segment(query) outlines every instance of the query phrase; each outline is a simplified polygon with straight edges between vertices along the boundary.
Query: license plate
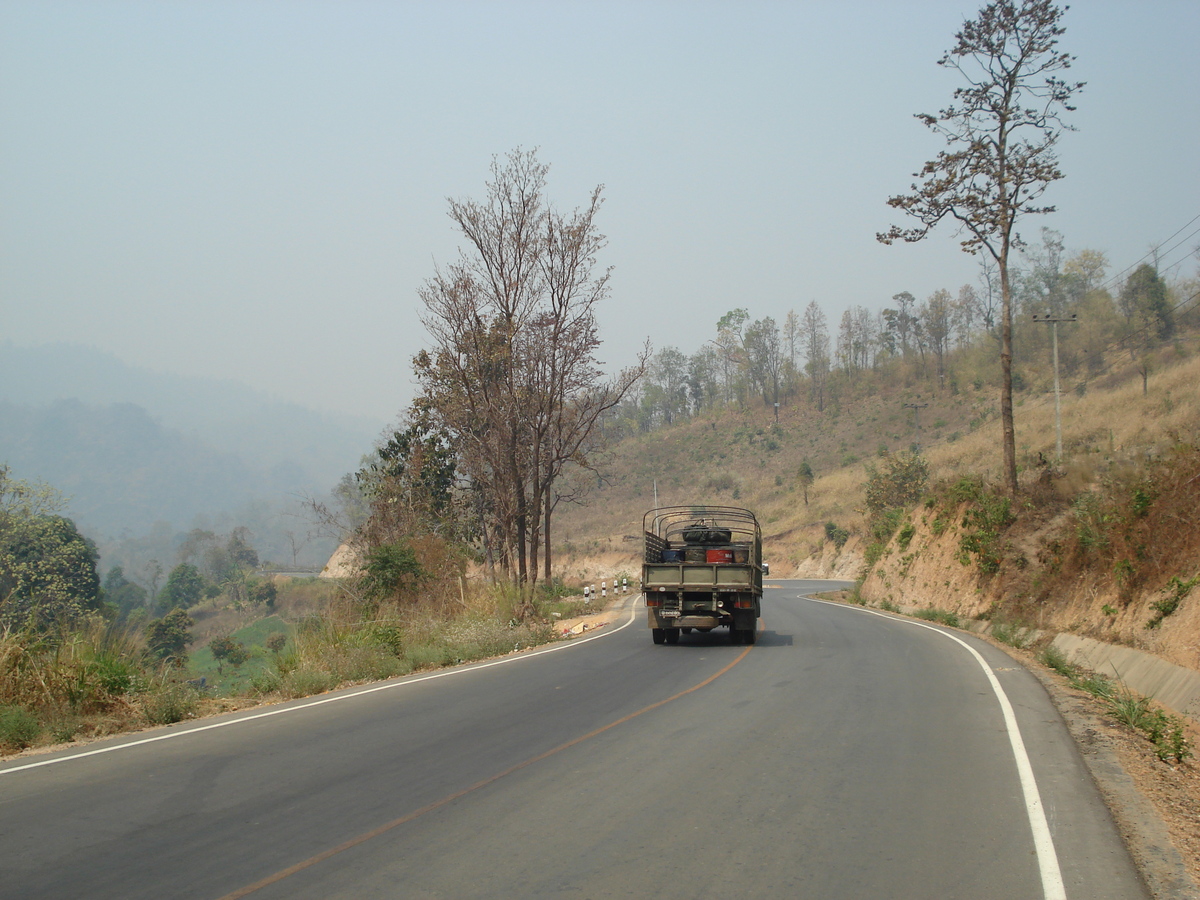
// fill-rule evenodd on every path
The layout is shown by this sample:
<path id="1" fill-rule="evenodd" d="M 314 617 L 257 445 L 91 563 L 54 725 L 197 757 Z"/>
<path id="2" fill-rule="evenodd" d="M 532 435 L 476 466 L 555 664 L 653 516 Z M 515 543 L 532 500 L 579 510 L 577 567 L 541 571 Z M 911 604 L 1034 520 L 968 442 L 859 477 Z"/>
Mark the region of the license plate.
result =
<path id="1" fill-rule="evenodd" d="M 673 618 L 680 617 L 681 613 L 679 610 L 674 610 L 666 609 L 661 611 L 660 616 L 664 618 Z"/>

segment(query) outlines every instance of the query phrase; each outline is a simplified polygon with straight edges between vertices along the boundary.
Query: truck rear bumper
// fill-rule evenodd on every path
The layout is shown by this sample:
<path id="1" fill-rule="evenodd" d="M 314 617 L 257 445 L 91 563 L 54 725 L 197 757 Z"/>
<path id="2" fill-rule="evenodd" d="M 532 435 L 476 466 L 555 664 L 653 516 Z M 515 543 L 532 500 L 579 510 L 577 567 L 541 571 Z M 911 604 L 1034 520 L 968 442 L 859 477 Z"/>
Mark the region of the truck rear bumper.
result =
<path id="1" fill-rule="evenodd" d="M 729 626 L 744 629 L 756 627 L 756 613 L 752 610 L 739 610 L 733 613 L 717 614 L 713 613 L 672 616 L 664 616 L 656 609 L 652 608 L 647 611 L 647 623 L 650 628 L 671 629 L 690 628 L 700 630 L 709 630 L 719 627 Z"/>
<path id="2" fill-rule="evenodd" d="M 715 628 L 722 624 L 727 624 L 728 620 L 722 621 L 720 617 L 704 615 L 687 615 L 676 617 L 660 617 L 658 627 L 708 629 Z"/>

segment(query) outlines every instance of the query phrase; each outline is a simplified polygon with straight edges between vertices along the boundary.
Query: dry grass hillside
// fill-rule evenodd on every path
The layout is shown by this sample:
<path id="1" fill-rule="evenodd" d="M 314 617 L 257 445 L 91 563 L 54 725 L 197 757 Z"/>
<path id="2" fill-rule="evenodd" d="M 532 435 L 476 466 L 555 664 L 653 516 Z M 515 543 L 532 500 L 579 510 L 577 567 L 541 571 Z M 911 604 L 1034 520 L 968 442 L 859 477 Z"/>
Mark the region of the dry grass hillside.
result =
<path id="1" fill-rule="evenodd" d="M 920 410 L 923 453 L 929 464 L 933 507 L 917 509 L 904 548 L 891 541 L 863 593 L 880 598 L 902 591 L 927 598 L 923 602 L 969 615 L 998 615 L 1014 622 L 1078 631 L 1142 647 L 1193 668 L 1200 668 L 1200 603 L 1175 602 L 1176 611 L 1148 630 L 1146 623 L 1200 572 L 1200 341 L 1193 333 L 1159 350 L 1145 387 L 1126 356 L 1114 355 L 1084 391 L 1066 391 L 1062 398 L 1063 462 L 1051 467 L 1055 446 L 1054 401 L 1048 369 L 1030 371 L 1027 381 L 1034 389 L 1016 395 L 1016 440 L 1023 489 L 999 538 L 995 572 L 982 572 L 976 558 L 961 563 L 961 512 L 947 489 L 965 476 L 980 476 L 985 486 L 1000 479 L 1001 453 L 997 390 L 988 383 L 935 393 L 897 377 L 818 413 L 804 402 L 781 408 L 779 422 L 762 406 L 718 412 L 623 441 L 613 449 L 610 483 L 590 494 L 585 505 L 562 512 L 557 519 L 558 561 L 564 572 L 595 579 L 616 571 L 636 572 L 638 545 L 622 538 L 639 533 L 642 513 L 653 505 L 656 482 L 659 504 L 726 503 L 753 508 L 760 516 L 773 573 L 858 577 L 864 570 L 864 552 L 872 540 L 864 509 L 868 467 L 880 464 L 880 452 L 907 448 L 913 439 L 912 403 L 928 403 Z M 839 553 L 826 538 L 825 524 L 831 521 L 851 534 Z M 817 475 L 806 502 L 796 473 L 806 459 Z"/>
<path id="2" fill-rule="evenodd" d="M 929 404 L 920 410 L 922 443 L 962 442 L 979 432 L 981 447 L 987 445 L 988 424 L 996 419 L 997 399 L 985 385 L 936 395 L 922 385 L 900 383 L 866 390 L 863 396 L 831 404 L 822 412 L 801 399 L 781 407 L 777 423 L 772 411 L 758 402 L 702 414 L 675 426 L 623 440 L 612 449 L 604 485 L 593 484 L 582 505 L 563 508 L 555 521 L 557 561 L 569 571 L 633 564 L 639 549 L 622 537 L 639 534 L 643 513 L 654 505 L 655 491 L 660 505 L 703 503 L 745 506 L 758 512 L 775 572 L 786 575 L 822 548 L 825 522 L 832 521 L 855 532 L 862 530 L 864 466 L 878 457 L 882 447 L 893 452 L 908 448 L 914 440 L 913 412 L 904 403 Z M 797 473 L 807 460 L 816 478 L 806 495 Z"/>

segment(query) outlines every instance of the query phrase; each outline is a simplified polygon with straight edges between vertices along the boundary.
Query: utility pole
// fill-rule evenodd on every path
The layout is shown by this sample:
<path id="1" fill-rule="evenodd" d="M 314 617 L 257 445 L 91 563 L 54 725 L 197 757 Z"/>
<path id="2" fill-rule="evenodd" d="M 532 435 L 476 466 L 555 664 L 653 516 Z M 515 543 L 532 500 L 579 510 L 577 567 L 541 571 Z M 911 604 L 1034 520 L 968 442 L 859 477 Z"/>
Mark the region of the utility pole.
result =
<path id="1" fill-rule="evenodd" d="M 1054 379 L 1055 406 L 1056 445 L 1055 463 L 1061 462 L 1062 454 L 1061 410 L 1057 326 L 1060 322 L 1069 323 L 1077 321 L 1077 315 L 1059 316 L 1032 314 L 1033 322 L 1050 323 L 1052 327 L 1052 336 Z"/>
<path id="2" fill-rule="evenodd" d="M 920 449 L 919 409 L 928 408 L 929 403 L 919 404 L 914 403 L 912 404 L 905 403 L 902 408 L 912 408 L 914 412 L 915 443 L 918 453 Z"/>

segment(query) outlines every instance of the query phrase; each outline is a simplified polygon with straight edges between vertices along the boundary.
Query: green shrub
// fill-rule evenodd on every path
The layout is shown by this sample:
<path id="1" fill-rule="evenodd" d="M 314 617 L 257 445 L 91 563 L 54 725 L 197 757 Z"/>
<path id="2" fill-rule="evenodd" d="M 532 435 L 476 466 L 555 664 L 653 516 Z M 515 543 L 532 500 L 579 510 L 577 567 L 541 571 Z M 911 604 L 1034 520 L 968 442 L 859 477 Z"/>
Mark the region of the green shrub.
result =
<path id="1" fill-rule="evenodd" d="M 1151 608 L 1155 610 L 1155 614 L 1147 623 L 1145 627 L 1149 629 L 1157 628 L 1162 622 L 1165 617 L 1173 614 L 1194 585 L 1200 581 L 1200 575 L 1185 581 L 1174 575 L 1167 586 L 1170 592 L 1168 596 L 1151 604 Z"/>
<path id="2" fill-rule="evenodd" d="M 882 459 L 883 471 L 876 469 L 874 465 L 868 466 L 868 477 L 865 489 L 867 508 L 872 517 L 877 517 L 885 511 L 895 508 L 910 508 L 919 501 L 928 480 L 929 470 L 928 463 L 920 455 L 913 453 L 898 453 Z"/>
<path id="3" fill-rule="evenodd" d="M 405 633 L 403 629 L 398 623 L 385 621 L 373 621 L 365 624 L 362 630 L 362 643 L 370 647 L 382 650 L 397 658 L 403 658 L 405 651 Z"/>
<path id="4" fill-rule="evenodd" d="M 1175 716 L 1166 714 L 1161 708 L 1155 708 L 1148 714 L 1141 728 L 1155 745 L 1156 754 L 1160 760 L 1167 762 L 1172 759 L 1181 763 L 1194 755 L 1182 720 Z"/>
<path id="5" fill-rule="evenodd" d="M 975 501 L 985 494 L 985 486 L 982 476 L 976 475 L 965 475 L 947 489 L 947 495 L 950 502 L 956 505 Z"/>
<path id="6" fill-rule="evenodd" d="M 410 593 L 420 587 L 426 580 L 427 574 L 421 565 L 412 546 L 404 541 L 372 547 L 364 556 L 361 586 L 367 597 L 378 600 L 389 599 L 402 594 Z"/>
<path id="7" fill-rule="evenodd" d="M 1071 684 L 1075 687 L 1107 701 L 1115 695 L 1116 688 L 1112 680 L 1100 674 L 1088 672 L 1082 673 L 1076 670 L 1071 678 Z"/>
<path id="8" fill-rule="evenodd" d="M 1142 518 L 1146 516 L 1155 498 L 1153 490 L 1147 485 L 1143 485 L 1133 489 L 1130 498 L 1130 510 L 1133 516 L 1137 518 Z"/>
<path id="9" fill-rule="evenodd" d="M 864 553 L 864 560 L 867 568 L 870 569 L 883 556 L 886 549 L 885 544 L 874 542 L 866 546 Z"/>
<path id="10" fill-rule="evenodd" d="M 1074 501 L 1072 510 L 1076 523 L 1076 534 L 1079 545 L 1085 552 L 1097 552 L 1107 548 L 1109 541 L 1108 531 L 1112 516 L 1101 496 L 1097 493 L 1091 491 L 1080 494 Z"/>
<path id="11" fill-rule="evenodd" d="M 916 611 L 913 615 L 917 618 L 938 623 L 951 627 L 959 628 L 959 620 L 956 614 L 950 611 L 933 608 L 926 608 Z"/>
<path id="12" fill-rule="evenodd" d="M 1146 698 L 1140 697 L 1127 689 L 1123 689 L 1109 697 L 1107 701 L 1110 710 L 1117 720 L 1134 730 L 1141 730 L 1149 724 L 1151 714 L 1150 701 Z"/>
<path id="13" fill-rule="evenodd" d="M 278 691 L 286 699 L 296 699 L 321 693 L 334 689 L 338 684 L 338 678 L 331 672 L 312 669 L 305 667 L 290 671 L 279 679 Z"/>
<path id="14" fill-rule="evenodd" d="M 980 570 L 984 575 L 996 574 L 1002 562 L 1002 536 L 1005 529 L 1015 521 L 1015 516 L 1012 512 L 1010 498 L 990 491 L 983 491 L 967 509 L 962 520 L 963 533 L 960 539 L 958 559 L 964 565 L 969 565 L 971 556 L 975 557 Z"/>
<path id="15" fill-rule="evenodd" d="M 437 668 L 453 665 L 460 660 L 456 653 L 446 646 L 430 644 L 420 644 L 408 648 L 408 658 L 414 669 Z"/>
<path id="16" fill-rule="evenodd" d="M 36 741 L 41 732 L 41 726 L 36 716 L 21 707 L 15 706 L 0 706 L 0 744 L 16 749 L 24 749 Z"/>
<path id="17" fill-rule="evenodd" d="M 255 693 L 263 695 L 279 692 L 282 684 L 282 676 L 279 672 L 272 669 L 264 669 L 254 674 L 251 679 L 251 685 Z"/>
<path id="18" fill-rule="evenodd" d="M 198 693 L 191 685 L 172 681 L 164 681 L 144 695 L 141 703 L 143 715 L 148 723 L 154 725 L 173 724 L 195 715 L 198 704 Z"/>
<path id="19" fill-rule="evenodd" d="M 991 630 L 992 635 L 996 640 L 1021 650 L 1029 644 L 1029 638 L 1021 627 L 1007 623 L 993 623 Z"/>
<path id="20" fill-rule="evenodd" d="M 1072 677 L 1075 673 L 1075 668 L 1068 660 L 1064 652 L 1050 643 L 1038 655 L 1038 659 L 1041 663 L 1067 677 Z"/>
<path id="21" fill-rule="evenodd" d="M 847 530 L 837 525 L 834 522 L 830 521 L 825 523 L 824 527 L 826 538 L 835 545 L 838 550 L 842 548 L 850 536 Z"/>
<path id="22" fill-rule="evenodd" d="M 873 519 L 870 526 L 871 536 L 876 542 L 886 545 L 897 531 L 906 514 L 903 508 L 893 508 L 882 512 Z"/>

